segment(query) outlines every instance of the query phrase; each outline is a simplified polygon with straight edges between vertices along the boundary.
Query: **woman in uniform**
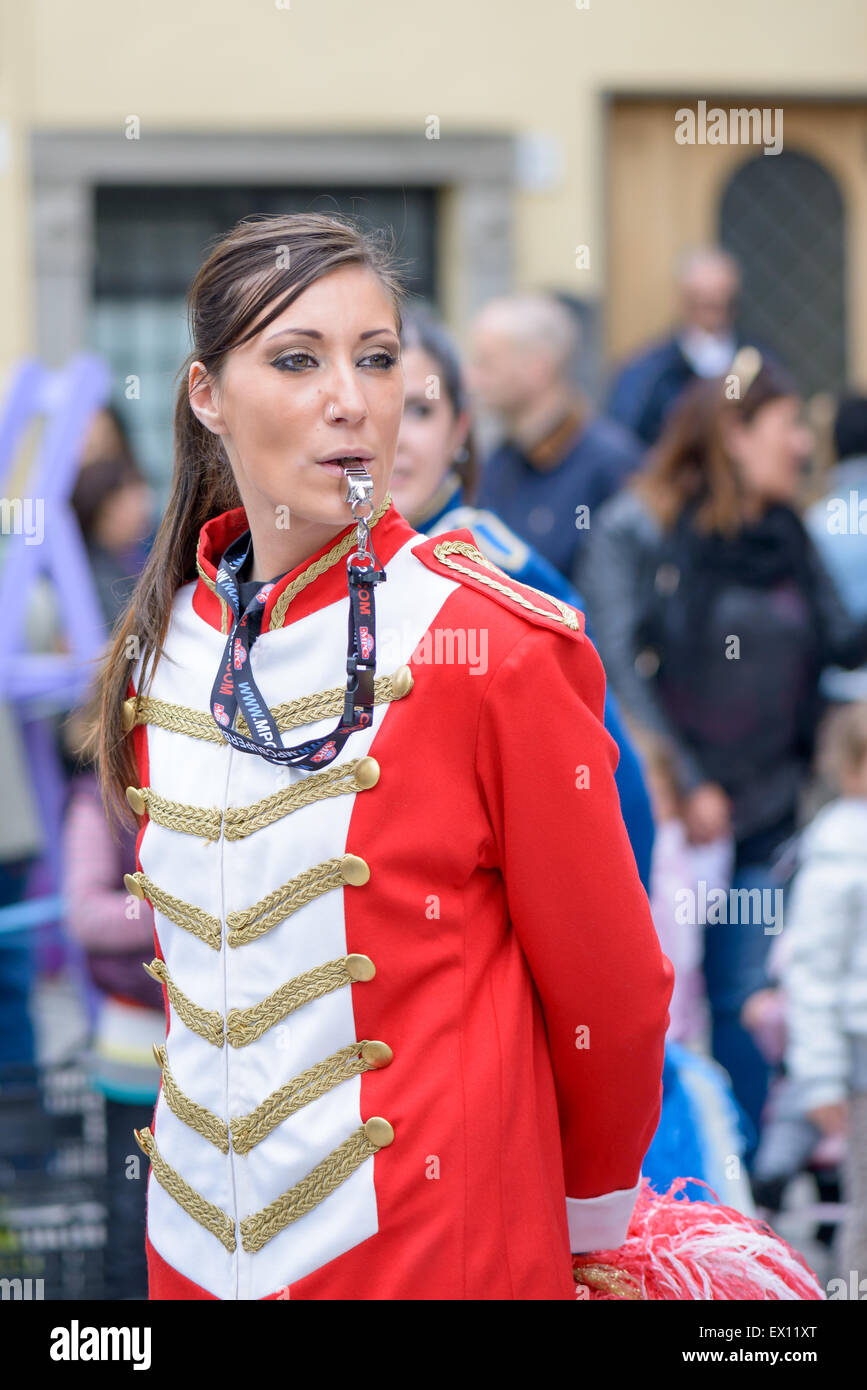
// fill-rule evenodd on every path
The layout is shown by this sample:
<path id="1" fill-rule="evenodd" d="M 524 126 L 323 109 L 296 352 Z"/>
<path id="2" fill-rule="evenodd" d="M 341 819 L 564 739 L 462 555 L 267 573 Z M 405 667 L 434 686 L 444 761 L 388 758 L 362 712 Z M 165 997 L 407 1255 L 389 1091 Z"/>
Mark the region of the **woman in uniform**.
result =
<path id="1" fill-rule="evenodd" d="M 388 491 L 403 403 L 400 288 L 386 245 L 341 217 L 307 214 L 245 219 L 214 247 L 188 295 L 192 346 L 177 399 L 173 491 L 152 551 L 100 677 L 99 766 L 108 806 L 138 819 L 137 870 L 127 878 L 132 903 L 146 897 L 154 909 L 155 956 L 145 966 L 163 987 L 168 1032 L 156 1055 L 163 1074 L 152 1124 L 135 1136 L 150 1161 L 147 1242 L 151 1299 L 573 1299 L 572 1253 L 614 1248 L 624 1240 L 640 1183 L 642 1159 L 657 1125 L 671 967 L 660 951 L 620 811 L 614 777 L 618 749 L 603 725 L 605 675 L 576 609 L 504 574 L 481 554 L 465 528 L 424 538 L 398 512 Z"/>

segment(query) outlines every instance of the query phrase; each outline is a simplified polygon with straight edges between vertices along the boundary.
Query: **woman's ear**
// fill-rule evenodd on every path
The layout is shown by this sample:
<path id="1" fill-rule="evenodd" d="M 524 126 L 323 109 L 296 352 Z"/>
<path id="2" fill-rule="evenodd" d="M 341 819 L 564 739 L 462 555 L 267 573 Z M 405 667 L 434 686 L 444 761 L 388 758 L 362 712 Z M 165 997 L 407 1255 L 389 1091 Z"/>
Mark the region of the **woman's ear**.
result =
<path id="1" fill-rule="evenodd" d="M 197 360 L 190 367 L 188 375 L 188 392 L 191 409 L 202 424 L 213 433 L 220 435 L 226 433 L 226 426 L 219 405 L 219 394 L 213 381 L 203 363 Z"/>

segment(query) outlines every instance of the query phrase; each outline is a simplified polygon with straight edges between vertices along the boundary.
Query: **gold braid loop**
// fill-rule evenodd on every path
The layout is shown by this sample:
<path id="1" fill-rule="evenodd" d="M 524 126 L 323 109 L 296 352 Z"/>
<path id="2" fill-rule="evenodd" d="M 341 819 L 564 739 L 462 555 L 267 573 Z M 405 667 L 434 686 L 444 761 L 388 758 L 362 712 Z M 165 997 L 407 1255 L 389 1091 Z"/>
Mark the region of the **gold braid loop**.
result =
<path id="1" fill-rule="evenodd" d="M 364 1060 L 360 1052 L 368 1040 L 363 1040 L 348 1045 L 324 1060 L 310 1067 L 264 1099 L 256 1109 L 248 1114 L 230 1119 L 233 1151 L 244 1154 L 266 1137 L 283 1121 L 309 1103 L 325 1094 L 346 1079 L 374 1068 L 374 1064 Z"/>
<path id="2" fill-rule="evenodd" d="M 356 771 L 362 759 L 358 758 L 351 763 L 334 764 L 319 772 L 314 773 L 249 806 L 227 808 L 224 815 L 224 832 L 227 840 L 238 840 L 305 806 L 327 798 L 366 789 L 357 778 Z"/>
<path id="3" fill-rule="evenodd" d="M 143 963 L 147 972 L 161 984 L 165 984 L 170 1002 L 178 1016 L 188 1028 L 216 1047 L 222 1048 L 224 1044 L 223 1031 L 223 1019 L 220 1013 L 206 1010 L 189 999 L 171 979 L 164 961 L 156 957 L 150 964 Z"/>
<path id="4" fill-rule="evenodd" d="M 137 789 L 144 803 L 149 819 L 164 827 L 211 841 L 217 841 L 220 836 L 222 817 L 219 808 L 207 808 L 176 802 L 162 796 L 148 786 Z"/>
<path id="5" fill-rule="evenodd" d="M 221 943 L 221 925 L 219 920 L 196 906 L 169 894 L 162 889 L 141 870 L 127 876 L 137 883 L 154 908 L 175 924 L 195 936 L 213 949 L 219 951 Z"/>
<path id="6" fill-rule="evenodd" d="M 139 723 L 155 726 L 229 748 L 210 713 L 149 697 L 132 698 L 126 703 L 130 714 L 125 718 L 130 729 Z M 313 693 L 271 708 L 278 730 L 284 732 L 330 717 L 339 717 L 343 712 L 346 687 L 335 687 L 327 691 Z M 401 699 L 408 691 L 408 687 L 394 688 L 392 675 L 381 675 L 374 678 L 374 704 L 378 705 Z M 249 735 L 249 727 L 239 712 L 237 722 L 238 731 Z"/>
<path id="7" fill-rule="evenodd" d="M 185 1181 L 178 1172 L 167 1163 L 159 1153 L 155 1139 L 148 1126 L 140 1131 L 133 1131 L 137 1144 L 149 1159 L 154 1177 L 160 1185 L 188 1215 L 213 1234 L 230 1253 L 234 1253 L 236 1247 L 234 1222 L 226 1212 L 205 1198 Z"/>
<path id="8" fill-rule="evenodd" d="M 163 1094 L 170 1110 L 177 1118 L 204 1137 L 224 1154 L 229 1153 L 229 1135 L 228 1126 L 216 1115 L 208 1109 L 195 1102 L 181 1091 L 168 1065 L 166 1048 L 163 1044 L 154 1046 L 154 1055 L 162 1071 Z"/>
<path id="9" fill-rule="evenodd" d="M 262 936 L 306 904 L 321 895 L 346 883 L 343 868 L 345 856 L 331 858 L 304 871 L 277 888 L 251 907 L 227 914 L 227 944 L 231 947 L 238 947 Z"/>
<path id="10" fill-rule="evenodd" d="M 358 780 L 357 770 L 363 759 L 359 758 L 350 763 L 333 764 L 321 771 L 313 773 L 248 806 L 228 807 L 223 814 L 218 808 L 201 807 L 173 801 L 161 796 L 148 786 L 135 789 L 142 798 L 149 818 L 163 827 L 213 842 L 218 841 L 222 832 L 227 840 L 240 840 L 273 823 L 296 810 L 326 798 L 367 789 L 370 783 Z"/>
<path id="11" fill-rule="evenodd" d="M 244 1218 L 240 1223 L 242 1248 L 248 1252 L 256 1252 L 287 1226 L 313 1209 L 342 1183 L 369 1157 L 377 1152 L 380 1146 L 371 1142 L 363 1126 L 319 1164 L 301 1181 L 254 1215 Z"/>
<path id="12" fill-rule="evenodd" d="M 495 589 L 530 611 L 564 623 L 572 631 L 581 631 L 581 624 L 575 609 L 555 597 L 527 584 L 523 585 L 558 608 L 559 615 L 537 606 L 510 585 L 490 578 L 447 557 L 453 554 L 459 554 L 472 559 L 503 579 L 508 581 L 511 577 L 496 566 L 474 545 L 458 541 L 444 541 L 434 546 L 434 555 L 447 567 L 465 574 Z"/>
<path id="13" fill-rule="evenodd" d="M 347 957 L 342 957 L 314 968 L 287 982 L 257 1004 L 243 1010 L 231 1009 L 226 1020 L 226 1035 L 230 1045 L 237 1048 L 250 1044 L 292 1012 L 319 997 L 352 982 L 353 978 L 347 967 Z"/>
<path id="14" fill-rule="evenodd" d="M 306 569 L 283 590 L 275 602 L 270 616 L 269 631 L 277 630 L 283 627 L 289 604 L 300 592 L 329 568 L 357 548 L 357 532 L 354 525 L 349 534 Z M 387 491 L 384 500 L 368 519 L 368 525 L 372 528 L 382 517 L 392 503 L 391 493 Z"/>

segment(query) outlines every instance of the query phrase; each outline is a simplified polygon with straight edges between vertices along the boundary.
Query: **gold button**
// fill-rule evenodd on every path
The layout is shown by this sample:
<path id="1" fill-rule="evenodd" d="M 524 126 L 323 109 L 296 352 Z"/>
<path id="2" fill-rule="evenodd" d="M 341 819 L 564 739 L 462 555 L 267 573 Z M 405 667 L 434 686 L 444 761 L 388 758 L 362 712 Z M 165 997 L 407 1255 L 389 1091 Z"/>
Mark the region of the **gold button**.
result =
<path id="1" fill-rule="evenodd" d="M 133 728 L 135 723 L 136 703 L 135 697 L 127 699 L 123 702 L 121 719 L 123 731 L 128 732 Z"/>
<path id="2" fill-rule="evenodd" d="M 138 880 L 131 874 L 128 873 L 124 875 L 124 883 L 128 893 L 140 900 L 145 899 L 145 893 Z"/>
<path id="3" fill-rule="evenodd" d="M 153 1054 L 157 1065 L 162 1068 L 163 1064 L 160 1047 L 160 1044 L 153 1043 Z"/>
<path id="4" fill-rule="evenodd" d="M 390 1123 L 382 1117 L 373 1117 L 363 1124 L 365 1133 L 370 1142 L 380 1148 L 388 1146 L 394 1141 L 394 1130 Z"/>
<path id="5" fill-rule="evenodd" d="M 128 786 L 125 793 L 128 803 L 136 815 L 143 815 L 146 809 L 146 805 L 141 790 L 133 786 Z"/>
<path id="6" fill-rule="evenodd" d="M 146 971 L 153 979 L 162 984 L 162 978 L 154 967 L 157 962 L 150 963 L 146 962 L 142 962 L 143 967 Z"/>
<path id="7" fill-rule="evenodd" d="M 361 789 L 369 789 L 376 785 L 380 777 L 380 765 L 376 759 L 366 755 L 358 761 L 355 770 L 355 777 Z"/>
<path id="8" fill-rule="evenodd" d="M 396 699 L 403 698 L 412 688 L 414 684 L 414 677 L 408 665 L 403 665 L 396 670 L 391 677 L 392 689 Z"/>
<path id="9" fill-rule="evenodd" d="M 341 871 L 345 882 L 353 886 L 360 886 L 366 883 L 370 877 L 370 869 L 366 862 L 361 858 L 348 852 L 342 856 Z"/>
<path id="10" fill-rule="evenodd" d="M 389 1045 L 381 1041 L 372 1040 L 365 1043 L 361 1050 L 362 1059 L 370 1065 L 377 1068 L 387 1067 L 393 1059 L 393 1052 Z"/>
<path id="11" fill-rule="evenodd" d="M 346 957 L 346 966 L 352 980 L 364 982 L 371 980 L 376 975 L 376 967 L 370 958 L 362 954 L 351 954 Z"/>

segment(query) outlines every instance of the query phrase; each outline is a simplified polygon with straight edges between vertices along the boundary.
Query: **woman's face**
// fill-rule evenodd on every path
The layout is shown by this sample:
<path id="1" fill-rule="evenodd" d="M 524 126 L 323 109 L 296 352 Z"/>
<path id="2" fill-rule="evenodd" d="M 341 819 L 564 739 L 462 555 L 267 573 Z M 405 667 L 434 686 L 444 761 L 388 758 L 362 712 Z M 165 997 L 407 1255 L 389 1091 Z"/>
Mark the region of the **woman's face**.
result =
<path id="1" fill-rule="evenodd" d="M 797 495 L 802 469 L 812 447 L 812 433 L 802 420 L 800 400 L 796 397 L 783 397 L 772 400 L 760 408 L 749 424 L 734 423 L 730 429 L 729 447 L 747 492 L 764 503 L 790 503 Z"/>
<path id="2" fill-rule="evenodd" d="M 403 379 L 395 313 L 390 298 L 377 276 L 362 265 L 351 265 L 334 270 L 311 285 L 262 332 L 227 353 L 217 381 L 209 384 L 201 362 L 190 368 L 190 402 L 202 422 L 221 436 L 248 516 L 263 525 L 292 526 L 292 520 L 342 528 L 351 520 L 346 501 L 346 481 L 341 465 L 322 462 L 340 456 L 361 456 L 374 481 L 374 509 L 382 502 L 388 487 L 403 404 Z"/>
<path id="3" fill-rule="evenodd" d="M 466 411 L 457 416 L 442 383 L 442 369 L 435 358 L 419 347 L 405 348 L 402 356 L 406 393 L 390 487 L 396 506 L 408 518 L 421 513 L 439 485 L 467 436 L 470 420 Z"/>
<path id="4" fill-rule="evenodd" d="M 100 507 L 93 524 L 94 539 L 106 550 L 121 552 L 146 538 L 152 524 L 154 498 L 151 488 L 143 481 L 130 483 L 109 493 Z"/>
<path id="5" fill-rule="evenodd" d="M 127 447 L 110 412 L 101 408 L 94 415 L 90 423 L 82 450 L 81 463 L 83 467 L 89 462 L 124 455 L 127 451 Z"/>

